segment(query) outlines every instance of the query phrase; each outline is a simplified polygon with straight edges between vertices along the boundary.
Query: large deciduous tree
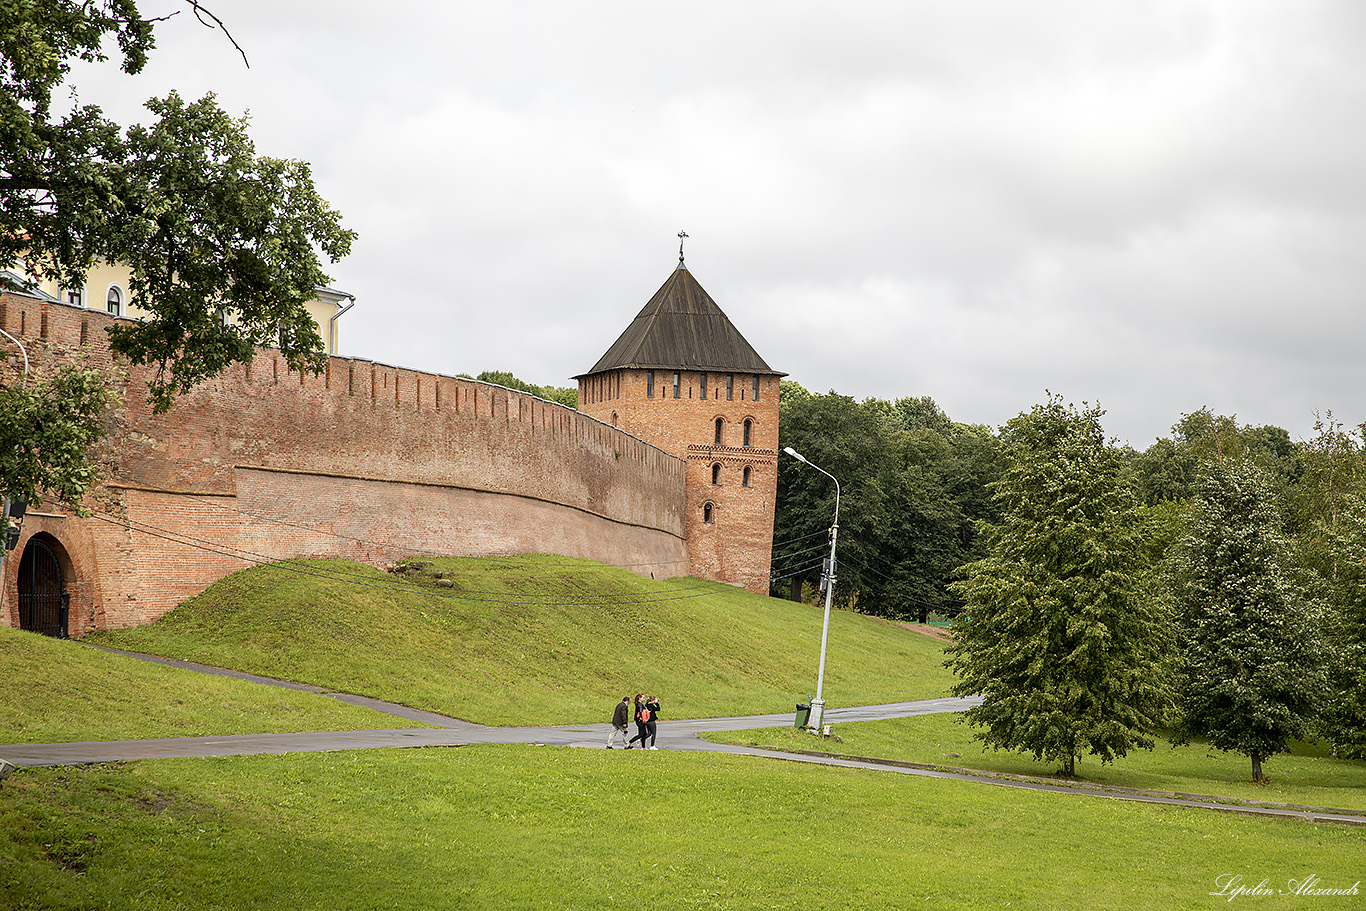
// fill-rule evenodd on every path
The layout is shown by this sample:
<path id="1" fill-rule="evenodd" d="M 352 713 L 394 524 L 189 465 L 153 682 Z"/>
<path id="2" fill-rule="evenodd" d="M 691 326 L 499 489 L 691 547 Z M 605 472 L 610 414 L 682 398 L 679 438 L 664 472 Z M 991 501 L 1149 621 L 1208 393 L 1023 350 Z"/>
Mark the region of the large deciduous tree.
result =
<path id="1" fill-rule="evenodd" d="M 189 104 L 174 94 L 147 103 L 156 120 L 124 130 L 94 105 L 55 109 L 52 98 L 76 61 L 107 62 L 107 51 L 116 48 L 125 74 L 141 72 L 154 45 L 155 20 L 141 14 L 136 0 L 8 0 L 0 3 L 0 269 L 21 261 L 30 274 L 78 286 L 94 261 L 124 264 L 132 270 L 132 301 L 149 315 L 144 322 L 114 326 L 110 345 L 134 362 L 155 367 L 148 391 L 157 410 L 166 410 L 175 396 L 234 362 L 250 360 L 255 344 L 277 344 L 293 369 L 321 369 L 323 344 L 305 305 L 328 279 L 320 267 L 320 254 L 334 260 L 346 254 L 354 236 L 315 191 L 307 163 L 257 156 L 243 121 L 221 112 L 211 95 Z M 26 386 L 8 386 L 0 397 L 0 490 L 12 496 L 46 495 L 74 504 L 95 476 L 85 449 L 100 433 L 99 416 L 106 402 L 99 379 L 79 368 Z M 205 22 L 218 20 L 195 0 L 183 0 Z"/>
<path id="2" fill-rule="evenodd" d="M 153 21 L 141 15 L 135 0 L 49 0 L 5 3 L 0 10 L 0 218 L 0 262 L 22 259 L 34 274 L 75 285 L 95 260 L 124 264 L 132 270 L 132 301 L 149 315 L 143 323 L 118 325 L 111 332 L 112 346 L 135 362 L 156 367 L 149 391 L 158 410 L 166 410 L 175 396 L 234 362 L 250 360 L 255 344 L 277 345 L 292 369 L 321 369 L 324 347 L 305 306 L 328 280 L 320 265 L 320 254 L 334 261 L 347 253 L 354 236 L 316 192 L 307 163 L 257 156 L 243 121 L 224 114 L 211 95 L 189 104 L 173 94 L 147 103 L 155 121 L 124 130 L 92 105 L 54 113 L 53 93 L 76 61 L 105 62 L 105 43 L 117 45 L 125 73 L 139 73 L 153 47 Z"/>
<path id="3" fill-rule="evenodd" d="M 1146 564 L 1136 498 L 1120 453 L 1106 443 L 1097 407 L 1080 411 L 1052 395 L 1047 402 L 1009 421 L 1001 435 L 1007 465 L 993 492 L 1001 519 L 987 528 L 988 556 L 964 567 L 966 577 L 952 587 L 965 601 L 968 619 L 960 623 L 946 663 L 960 678 L 953 691 L 959 695 L 982 695 L 983 702 L 966 713 L 966 722 L 981 729 L 975 737 L 996 748 L 1033 753 L 1035 758 L 1062 761 L 1064 774 L 1075 774 L 1076 757 L 1085 750 L 1107 762 L 1136 747 L 1149 748 L 1172 702 L 1165 663 L 1171 640 L 1165 610 L 1141 590 Z"/>
<path id="4" fill-rule="evenodd" d="M 1292 577 L 1289 545 L 1282 533 L 1272 483 L 1266 472 L 1247 459 L 1213 459 L 1206 463 L 1196 483 L 1188 521 L 1188 533 L 1172 550 L 1171 578 L 1181 641 L 1180 703 L 1186 726 L 1192 733 L 1207 737 L 1215 747 L 1249 756 L 1254 780 L 1264 780 L 1263 761 L 1289 749 L 1290 741 L 1307 733 L 1325 686 L 1325 657 L 1318 647 L 1316 618 Z"/>

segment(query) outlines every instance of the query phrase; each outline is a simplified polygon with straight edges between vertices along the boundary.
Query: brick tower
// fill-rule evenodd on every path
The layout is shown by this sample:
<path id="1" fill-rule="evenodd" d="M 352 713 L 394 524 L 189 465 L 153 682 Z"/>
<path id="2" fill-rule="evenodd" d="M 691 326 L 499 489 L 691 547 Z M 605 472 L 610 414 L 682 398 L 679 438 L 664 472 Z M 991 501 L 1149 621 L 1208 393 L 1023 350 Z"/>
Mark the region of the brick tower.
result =
<path id="1" fill-rule="evenodd" d="M 769 368 L 684 265 L 681 253 L 678 267 L 592 369 L 579 376 L 579 410 L 628 432 L 686 461 L 686 534 L 692 575 L 737 584 L 757 593 L 768 593 L 776 490 L 779 384 L 782 374 Z"/>

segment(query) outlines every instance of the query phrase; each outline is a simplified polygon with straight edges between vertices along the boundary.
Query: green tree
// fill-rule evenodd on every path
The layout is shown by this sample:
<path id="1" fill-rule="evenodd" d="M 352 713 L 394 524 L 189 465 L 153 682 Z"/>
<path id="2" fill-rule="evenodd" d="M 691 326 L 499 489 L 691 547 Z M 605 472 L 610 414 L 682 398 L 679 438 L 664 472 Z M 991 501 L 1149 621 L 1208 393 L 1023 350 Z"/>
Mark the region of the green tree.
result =
<path id="1" fill-rule="evenodd" d="M 1186 726 L 1194 734 L 1207 737 L 1215 747 L 1251 757 L 1253 780 L 1264 780 L 1262 764 L 1309 730 L 1324 688 L 1323 654 L 1317 644 L 1316 620 L 1292 578 L 1288 541 L 1282 536 L 1273 483 L 1267 472 L 1247 459 L 1214 459 L 1207 461 L 1196 484 L 1185 537 L 1172 549 L 1171 580 L 1181 640 L 1180 702 Z"/>
<path id="2" fill-rule="evenodd" d="M 0 476 L 5 496 L 35 502 L 45 499 L 75 506 L 98 474 L 88 452 L 102 432 L 101 417 L 113 399 L 99 370 L 68 367 L 56 371 L 50 378 L 0 387 Z"/>
<path id="3" fill-rule="evenodd" d="M 1083 749 L 1107 762 L 1135 747 L 1148 748 L 1172 701 L 1164 661 L 1171 639 L 1164 609 L 1142 592 L 1145 558 L 1136 498 L 1121 455 L 1105 441 L 1098 407 L 1079 411 L 1054 396 L 1010 421 L 1001 433 L 1007 465 L 993 492 L 1001 520 L 987 529 L 988 556 L 964 567 L 965 578 L 952 586 L 966 604 L 968 619 L 959 625 L 946 663 L 960 678 L 953 691 L 958 695 L 982 695 L 982 703 L 966 712 L 967 723 L 983 729 L 974 736 L 995 748 L 1034 753 L 1035 758 L 1062 761 L 1065 774 L 1074 775 L 1076 758 Z"/>
<path id="4" fill-rule="evenodd" d="M 1362 446 L 1361 431 L 1349 432 L 1329 414 L 1315 418 L 1316 436 L 1301 446 L 1300 459 L 1303 470 L 1295 491 L 1295 547 L 1299 565 L 1305 569 L 1323 613 L 1323 640 L 1330 687 L 1322 712 L 1321 727 L 1337 755 L 1366 757 L 1366 449 Z"/>
<path id="5" fill-rule="evenodd" d="M 1298 450 L 1285 429 L 1269 425 L 1259 426 L 1239 425 L 1235 416 L 1216 415 L 1206 407 L 1183 416 L 1172 428 L 1172 437 L 1159 439 L 1145 451 L 1135 455 L 1133 462 L 1138 478 L 1138 490 L 1142 502 L 1152 505 L 1167 500 L 1186 500 L 1190 498 L 1201 466 L 1211 459 L 1247 458 L 1269 471 L 1277 483 L 1278 495 L 1286 495 L 1299 473 Z"/>
<path id="6" fill-rule="evenodd" d="M 815 396 L 790 380 L 780 385 L 779 447 L 791 447 L 839 479 L 841 487 L 838 583 L 834 599 L 844 607 L 865 606 L 860 595 L 869 566 L 879 563 L 877 533 L 889 521 L 885 465 L 895 424 L 883 402 L 860 403 L 835 393 Z M 784 456 L 779 462 L 773 573 L 779 583 L 785 579 L 818 580 L 822 556 L 828 552 L 828 539 L 821 540 L 833 521 L 836 489 L 825 476 Z"/>
<path id="7" fill-rule="evenodd" d="M 305 306 L 328 280 L 320 265 L 320 253 L 334 261 L 347 253 L 354 236 L 316 192 L 306 163 L 257 156 L 243 121 L 227 117 L 210 95 L 188 105 L 174 94 L 147 103 L 155 121 L 123 130 L 95 106 L 80 106 L 61 117 L 53 112 L 52 95 L 75 61 L 106 62 L 105 46 L 117 44 L 125 73 L 138 74 L 153 47 L 153 21 L 140 15 L 135 0 L 4 2 L 0 15 L 0 220 L 0 262 L 22 259 L 34 274 L 75 285 L 96 260 L 128 265 L 132 271 L 132 300 L 150 315 L 143 324 L 121 324 L 111 331 L 111 345 L 134 362 L 156 367 L 148 390 L 157 410 L 166 410 L 175 396 L 234 362 L 249 361 L 255 344 L 277 345 L 292 369 L 321 371 L 325 349 Z M 195 0 L 187 0 L 199 15 L 206 13 Z"/>
<path id="8" fill-rule="evenodd" d="M 791 446 L 840 479 L 842 494 L 837 601 L 878 617 L 928 619 L 929 612 L 955 613 L 962 603 L 947 589 L 958 567 L 980 553 L 976 522 L 995 514 L 985 487 L 998 471 L 995 439 L 988 429 L 953 423 L 929 397 L 858 401 L 833 393 L 815 396 L 791 380 L 780 386 L 780 447 Z M 822 539 L 833 512 L 834 487 L 821 476 L 785 459 L 780 462 L 773 566 L 776 589 L 797 589 L 804 582 L 818 579 L 827 543 Z"/>
<path id="9" fill-rule="evenodd" d="M 483 371 L 476 377 L 470 378 L 524 392 L 537 397 L 576 409 L 577 405 L 577 389 L 568 387 L 540 386 L 523 381 L 509 371 Z"/>

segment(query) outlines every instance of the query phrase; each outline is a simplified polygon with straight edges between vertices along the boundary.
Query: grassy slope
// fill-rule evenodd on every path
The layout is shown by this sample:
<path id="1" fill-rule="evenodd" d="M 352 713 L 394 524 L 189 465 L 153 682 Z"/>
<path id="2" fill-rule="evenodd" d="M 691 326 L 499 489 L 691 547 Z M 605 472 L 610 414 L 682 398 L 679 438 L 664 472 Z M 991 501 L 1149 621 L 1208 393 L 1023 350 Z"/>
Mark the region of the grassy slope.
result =
<path id="1" fill-rule="evenodd" d="M 353 707 L 322 696 L 187 672 L 104 652 L 79 644 L 0 626 L 0 661 L 7 683 L 0 691 L 0 743 L 62 742 L 239 733 L 261 733 L 394 727 L 392 716 Z"/>
<path id="2" fill-rule="evenodd" d="M 1363 830 L 1143 806 L 725 756 L 497 746 L 143 762 L 68 769 L 22 769 L 0 791 L 0 908 L 374 908 L 400 903 L 407 908 L 565 907 L 756 908 L 974 908 L 978 907 L 1199 908 L 1228 902 L 1208 895 L 1228 873 L 1281 890 L 1312 872 L 1328 887 L 1349 887 L 1359 879 Z M 594 607 L 498 604 L 553 590 L 613 591 L 618 603 L 691 583 L 651 584 L 590 565 L 505 575 L 460 561 L 461 586 L 500 594 L 461 601 L 327 581 L 307 585 L 276 570 L 256 570 L 230 579 L 155 626 L 107 637 L 124 645 L 363 691 L 459 714 L 452 706 L 499 717 L 599 720 L 623 687 L 656 689 L 679 715 L 784 710 L 809 686 L 819 634 L 819 611 L 730 591 L 702 598 Z M 192 683 L 250 687 L 111 657 L 83 647 L 0 630 L 4 658 L 34 649 L 18 676 L 53 688 L 36 699 L 11 686 L 0 699 L 9 718 L 49 714 L 79 717 L 94 730 L 118 715 L 172 714 Z M 941 694 L 948 684 L 934 643 L 887 624 L 838 613 L 833 621 L 827 697 L 844 705 Z M 850 752 L 916 748 L 971 754 L 966 738 L 896 727 L 934 719 L 840 727 Z M 274 715 L 225 691 L 219 724 Z M 1276 897 L 1276 907 L 1321 907 L 1360 899 Z M 282 697 L 307 699 L 301 718 L 329 700 L 281 691 Z M 379 585 L 394 582 L 380 573 L 349 568 Z"/>
<path id="3" fill-rule="evenodd" d="M 1366 810 L 1366 761 L 1331 759 L 1322 744 L 1297 744 L 1293 754 L 1275 756 L 1264 765 L 1271 782 L 1262 786 L 1251 781 L 1250 761 L 1244 756 L 1215 750 L 1200 740 L 1179 747 L 1161 739 L 1153 751 L 1136 750 L 1110 764 L 1102 764 L 1094 757 L 1078 757 L 1077 770 L 1080 781 L 1105 785 L 1263 801 Z M 837 725 L 835 730 L 842 742 L 825 741 L 791 729 L 717 732 L 706 736 L 710 740 L 784 750 L 820 750 L 860 756 L 1049 778 L 1057 771 L 1058 763 L 1035 761 L 1031 755 L 990 750 L 973 738 L 974 729 L 960 722 L 959 714 L 939 714 L 884 721 Z"/>
<path id="4" fill-rule="evenodd" d="M 68 770 L 21 770 L 0 793 L 0 904 L 6 908 L 220 909 L 483 909 L 487 908 L 858 909 L 1088 908 L 1129 910 L 1228 907 L 1228 899 L 1210 897 L 1221 874 L 1281 889 L 1314 873 L 1325 887 L 1348 888 L 1361 879 L 1363 830 L 1000 789 L 969 784 L 711 755 L 493 746 L 148 762 Z M 1273 908 L 1356 907 L 1361 897 L 1270 897 L 1237 902 Z"/>
<path id="5" fill-rule="evenodd" d="M 662 697 L 666 719 L 789 711 L 813 689 L 819 653 L 821 610 L 692 579 L 657 582 L 589 561 L 542 557 L 501 559 L 439 559 L 431 569 L 401 577 L 341 560 L 305 561 L 309 576 L 278 567 L 257 567 L 226 578 L 152 625 L 91 637 L 103 643 L 359 693 L 487 724 L 581 723 L 606 720 L 623 694 L 649 691 Z M 952 679 L 939 664 L 940 644 L 884 621 L 840 611 L 832 616 L 825 696 L 846 706 L 943 695 Z M 436 571 L 456 581 L 454 590 L 434 587 Z"/>

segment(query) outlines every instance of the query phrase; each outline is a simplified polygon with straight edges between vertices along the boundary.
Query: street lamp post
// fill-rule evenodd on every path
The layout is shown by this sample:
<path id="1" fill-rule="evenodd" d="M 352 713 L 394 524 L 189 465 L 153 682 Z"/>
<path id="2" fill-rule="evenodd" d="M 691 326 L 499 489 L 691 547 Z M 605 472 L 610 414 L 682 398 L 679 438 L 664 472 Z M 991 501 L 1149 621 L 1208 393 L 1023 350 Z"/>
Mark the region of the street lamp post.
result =
<path id="1" fill-rule="evenodd" d="M 836 547 L 840 494 L 840 486 L 838 481 L 833 475 L 810 462 L 791 447 L 785 447 L 784 452 L 799 461 L 815 469 L 828 477 L 835 483 L 836 495 L 834 522 L 831 527 L 830 536 L 830 554 L 829 559 L 817 685 L 815 698 L 811 701 L 809 727 L 817 731 L 821 730 L 825 705 L 823 697 L 823 681 L 826 659 L 829 623 L 833 591 L 836 579 Z"/>

